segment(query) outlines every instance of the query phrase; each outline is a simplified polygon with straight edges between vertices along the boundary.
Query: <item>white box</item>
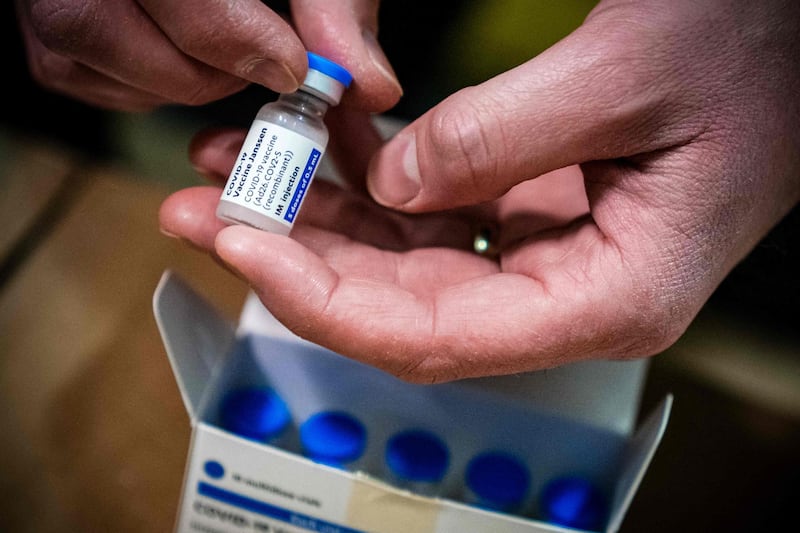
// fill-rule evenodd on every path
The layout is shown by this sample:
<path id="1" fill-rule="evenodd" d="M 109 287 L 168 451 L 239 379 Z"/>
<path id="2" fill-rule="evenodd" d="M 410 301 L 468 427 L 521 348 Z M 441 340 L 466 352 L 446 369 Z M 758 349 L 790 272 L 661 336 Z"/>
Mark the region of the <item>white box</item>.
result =
<path id="1" fill-rule="evenodd" d="M 252 293 L 248 296 L 238 324 L 231 324 L 178 276 L 167 270 L 154 293 L 154 313 L 193 428 L 176 528 L 177 532 L 361 532 L 473 532 L 477 533 L 574 531 L 525 516 L 483 510 L 460 501 L 461 474 L 470 455 L 490 447 L 507 449 L 526 459 L 533 478 L 528 511 L 535 514 L 538 494 L 545 482 L 562 472 L 579 472 L 600 484 L 609 495 L 610 513 L 604 532 L 617 531 L 665 430 L 673 398 L 669 394 L 639 428 L 634 431 L 648 361 L 588 361 L 530 374 L 468 380 L 434 385 L 413 385 L 296 337 L 273 318 Z M 216 426 L 218 405 L 222 394 L 231 387 L 251 384 L 270 385 L 286 400 L 294 419 L 300 421 L 318 410 L 344 408 L 359 415 L 368 427 L 369 440 L 363 471 L 355 473 L 314 463 L 295 452 L 241 438 Z M 410 425 L 433 427 L 451 444 L 451 466 L 439 498 L 422 497 L 381 481 L 382 447 L 391 431 Z"/>

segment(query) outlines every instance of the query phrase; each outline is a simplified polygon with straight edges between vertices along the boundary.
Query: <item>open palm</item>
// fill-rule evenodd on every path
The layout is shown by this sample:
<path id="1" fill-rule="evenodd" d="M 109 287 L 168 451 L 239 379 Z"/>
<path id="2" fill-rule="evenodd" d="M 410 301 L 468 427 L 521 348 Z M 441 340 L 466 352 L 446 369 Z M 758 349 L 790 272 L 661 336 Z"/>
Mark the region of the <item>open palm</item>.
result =
<path id="1" fill-rule="evenodd" d="M 677 340 L 725 276 L 800 199 L 800 70 L 800 6 L 790 2 L 603 1 L 576 31 L 540 55 L 481 84 L 454 93 L 383 144 L 365 124 L 367 115 L 337 108 L 331 115 L 331 153 L 338 155 L 346 188 L 316 181 L 290 239 L 243 227 L 224 228 L 213 216 L 220 189 L 190 189 L 176 193 L 163 204 L 161 227 L 211 252 L 248 281 L 274 315 L 301 336 L 413 382 L 432 382 L 541 369 L 583 359 L 645 357 L 659 352 Z M 227 176 L 243 134 L 219 132 L 199 137 L 192 150 L 192 161 L 210 175 Z M 497 256 L 474 253 L 473 238 L 486 228 L 492 229 Z"/>

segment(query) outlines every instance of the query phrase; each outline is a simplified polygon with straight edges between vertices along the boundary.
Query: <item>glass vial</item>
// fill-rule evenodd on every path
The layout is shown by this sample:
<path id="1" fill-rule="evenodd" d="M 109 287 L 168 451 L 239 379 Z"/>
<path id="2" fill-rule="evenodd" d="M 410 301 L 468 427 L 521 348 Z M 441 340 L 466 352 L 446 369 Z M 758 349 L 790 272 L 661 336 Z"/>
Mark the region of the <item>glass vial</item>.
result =
<path id="1" fill-rule="evenodd" d="M 254 386 L 234 389 L 228 392 L 223 398 L 220 409 L 220 424 L 223 429 L 242 437 L 259 442 L 280 445 L 285 434 L 291 422 L 291 415 L 285 402 L 275 391 L 268 387 L 262 386 Z"/>
<path id="2" fill-rule="evenodd" d="M 479 454 L 472 458 L 467 465 L 465 479 L 466 491 L 464 499 L 468 503 L 487 509 L 512 514 L 521 514 L 530 488 L 531 480 L 529 470 L 523 462 L 511 454 L 501 451 L 488 451 Z"/>
<path id="3" fill-rule="evenodd" d="M 438 496 L 449 465 L 449 450 L 443 441 L 437 436 L 429 431 L 418 429 L 410 429 L 395 434 L 387 442 L 385 453 L 385 459 L 388 481 L 397 486 L 425 496 Z"/>
<path id="4" fill-rule="evenodd" d="M 311 416 L 299 427 L 300 442 L 303 455 L 316 462 L 343 469 L 354 470 L 358 468 L 357 462 L 364 454 L 366 447 L 367 433 L 365 427 L 357 418 L 343 411 L 322 411 Z"/>
<path id="5" fill-rule="evenodd" d="M 344 91 L 352 81 L 351 73 L 324 57 L 308 52 L 309 71 L 301 87 L 295 92 L 280 95 L 278 99 L 261 107 L 251 126 L 220 198 L 216 213 L 218 218 L 229 224 L 242 224 L 284 235 L 289 234 L 328 142 L 328 130 L 322 120 L 329 106 L 338 104 Z"/>

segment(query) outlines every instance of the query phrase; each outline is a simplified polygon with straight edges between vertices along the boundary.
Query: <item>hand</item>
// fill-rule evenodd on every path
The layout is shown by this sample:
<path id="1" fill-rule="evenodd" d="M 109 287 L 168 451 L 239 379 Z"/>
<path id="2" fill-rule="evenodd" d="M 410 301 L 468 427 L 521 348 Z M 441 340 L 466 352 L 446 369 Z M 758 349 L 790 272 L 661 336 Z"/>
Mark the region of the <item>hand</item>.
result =
<path id="1" fill-rule="evenodd" d="M 371 196 L 391 209 L 379 208 L 358 189 L 333 191 L 316 182 L 291 239 L 236 226 L 225 228 L 212 217 L 219 189 L 187 189 L 169 197 L 161 209 L 162 228 L 212 252 L 250 283 L 272 313 L 300 336 L 418 383 L 542 369 L 589 358 L 636 358 L 658 353 L 677 340 L 721 280 L 800 199 L 800 71 L 800 6 L 790 2 L 601 2 L 578 30 L 536 58 L 483 84 L 456 93 L 402 131 L 375 154 L 367 175 Z M 208 137 L 194 147 L 193 161 L 225 173 L 237 154 L 225 151 L 223 137 Z M 495 226 L 499 256 L 485 257 L 470 251 L 472 234 L 484 224 Z"/>
<path id="2" fill-rule="evenodd" d="M 373 0 L 351 0 L 332 2 L 321 0 L 295 0 L 290 3 L 297 34 L 291 24 L 258 0 L 219 2 L 204 0 L 124 0 L 112 2 L 97 0 L 16 0 L 18 16 L 32 75 L 43 86 L 100 107 L 139 112 L 172 103 L 195 105 L 204 104 L 238 92 L 250 83 L 258 83 L 278 92 L 292 92 L 303 82 L 307 68 L 306 49 L 322 54 L 348 68 L 356 79 L 346 98 L 367 110 L 384 110 L 395 103 L 403 92 L 376 39 L 378 3 Z"/>

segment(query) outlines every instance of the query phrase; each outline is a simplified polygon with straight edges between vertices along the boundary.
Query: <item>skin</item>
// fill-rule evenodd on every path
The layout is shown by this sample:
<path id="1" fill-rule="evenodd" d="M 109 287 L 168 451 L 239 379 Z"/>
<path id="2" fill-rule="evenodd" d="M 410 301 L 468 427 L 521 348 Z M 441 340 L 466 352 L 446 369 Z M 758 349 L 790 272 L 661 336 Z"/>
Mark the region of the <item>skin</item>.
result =
<path id="1" fill-rule="evenodd" d="M 315 181 L 290 238 L 238 226 L 225 227 L 213 215 L 221 192 L 218 186 L 188 188 L 167 197 L 160 211 L 161 230 L 206 251 L 248 282 L 273 314 L 300 336 L 412 382 L 424 383 L 537 370 L 586 359 L 625 359 L 656 355 L 677 340 L 724 277 L 800 199 L 800 41 L 800 4 L 788 1 L 601 1 L 582 26 L 543 54 L 484 83 L 453 94 L 384 144 L 370 127 L 368 114 L 345 105 L 329 112 L 332 142 L 328 152 L 339 161 L 346 187 Z M 197 170 L 214 180 L 228 175 L 245 132 L 221 130 L 200 133 L 189 150 Z M 364 109 L 378 109 L 391 100 L 358 71 L 352 97 Z M 483 256 L 472 252 L 472 236 L 483 226 L 494 228 L 497 255 Z M 340 40 L 342 60 L 351 57 L 351 35 Z"/>
<path id="2" fill-rule="evenodd" d="M 359 79 L 346 98 L 360 108 L 372 111 L 382 110 L 396 103 L 403 91 L 376 39 L 378 2 L 374 0 L 294 0 L 290 2 L 292 18 L 287 20 L 259 0 L 123 0 L 111 2 L 103 0 L 15 0 L 31 74 L 42 86 L 103 108 L 131 111 L 147 111 L 166 104 L 200 105 L 234 94 L 250 83 L 257 83 L 279 92 L 296 91 L 307 71 L 306 50 L 314 51 L 342 64 Z"/>

